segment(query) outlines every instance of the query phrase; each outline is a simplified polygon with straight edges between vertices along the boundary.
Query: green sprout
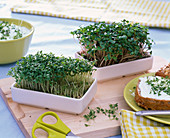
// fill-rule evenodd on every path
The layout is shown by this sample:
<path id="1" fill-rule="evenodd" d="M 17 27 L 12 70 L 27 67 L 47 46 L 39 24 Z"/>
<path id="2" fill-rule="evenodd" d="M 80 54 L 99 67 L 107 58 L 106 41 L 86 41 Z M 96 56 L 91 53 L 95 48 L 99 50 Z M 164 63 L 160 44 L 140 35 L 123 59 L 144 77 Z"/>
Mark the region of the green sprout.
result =
<path id="1" fill-rule="evenodd" d="M 109 109 L 105 109 L 98 107 L 94 108 L 96 109 L 90 109 L 92 108 L 88 107 L 89 111 L 89 113 L 84 115 L 83 117 L 84 117 L 86 121 L 93 120 L 97 117 L 96 112 L 97 114 L 101 113 L 107 116 L 112 120 L 118 120 L 118 117 L 116 116 L 118 108 L 118 103 L 114 104 L 109 104 Z M 85 124 L 86 127 L 91 126 L 89 124 Z"/>
<path id="2" fill-rule="evenodd" d="M 2 21 L 0 21 L 0 40 L 16 39 L 18 39 L 22 37 L 23 35 L 20 28 L 19 27 L 19 26 L 12 24 L 8 22 Z"/>
<path id="3" fill-rule="evenodd" d="M 62 57 L 58 57 L 54 56 L 55 55 L 51 53 L 47 54 L 43 54 L 42 51 L 38 52 L 34 55 L 28 55 L 27 57 L 23 57 L 21 61 L 16 63 L 16 66 L 11 68 L 11 70 L 7 74 L 15 78 L 16 82 L 16 83 L 15 87 L 32 90 L 39 91 L 52 94 L 60 95 L 68 97 L 77 98 L 81 98 L 92 84 L 94 80 L 92 77 L 92 72 L 94 71 L 92 62 L 88 62 L 87 60 L 73 59 L 71 57 L 67 58 L 63 56 Z"/>
<path id="4" fill-rule="evenodd" d="M 118 22 L 119 23 L 114 22 L 111 24 L 106 24 L 105 22 L 101 22 L 92 24 L 85 27 L 80 27 L 80 28 L 76 30 L 71 32 L 72 35 L 77 37 L 81 46 L 81 51 L 78 53 L 90 61 L 95 61 L 95 66 L 97 67 L 101 67 L 130 61 L 143 58 L 148 57 L 152 54 L 151 47 L 153 43 L 153 39 L 152 41 L 148 36 L 148 28 L 142 26 L 138 23 L 133 24 L 126 20 L 122 20 L 124 21 Z"/>
<path id="5" fill-rule="evenodd" d="M 154 76 L 156 77 L 151 78 L 147 77 L 146 83 L 150 86 L 151 86 L 150 94 L 153 93 L 154 95 L 158 94 L 156 95 L 161 96 L 161 92 L 163 92 L 167 94 L 168 95 L 170 95 L 170 80 L 167 76 L 166 78 L 160 77 Z"/>

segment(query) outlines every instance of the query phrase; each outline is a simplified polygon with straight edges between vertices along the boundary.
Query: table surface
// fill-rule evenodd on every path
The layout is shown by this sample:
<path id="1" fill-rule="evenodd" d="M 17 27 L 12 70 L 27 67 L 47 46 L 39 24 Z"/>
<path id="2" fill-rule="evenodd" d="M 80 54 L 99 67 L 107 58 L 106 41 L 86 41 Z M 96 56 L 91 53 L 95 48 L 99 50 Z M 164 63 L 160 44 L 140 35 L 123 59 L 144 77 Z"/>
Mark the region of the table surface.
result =
<path id="1" fill-rule="evenodd" d="M 38 51 L 42 50 L 44 52 L 52 52 L 56 55 L 59 56 L 61 55 L 74 57 L 74 53 L 79 50 L 80 50 L 80 48 L 77 41 L 75 41 L 70 33 L 70 31 L 76 30 L 80 25 L 87 25 L 93 22 L 87 22 L 67 19 L 63 19 L 54 17 L 49 17 L 33 15 L 11 13 L 9 9 L 11 5 L 11 3 L 7 3 L 6 5 L 1 5 L 0 3 L 0 17 L 10 17 L 15 18 L 22 19 L 31 23 L 35 28 L 34 36 L 33 37 L 29 50 L 27 54 L 34 54 Z M 7 138 L 24 138 L 24 136 L 18 126 L 11 114 L 4 103 L 3 99 L 0 96 L 0 126 L 1 130 L 0 133 L 0 137 Z M 149 27 L 150 36 L 155 42 L 155 44 L 152 49 L 153 53 L 153 56 L 160 56 L 170 62 L 170 55 L 169 57 L 170 49 L 170 29 L 150 28 Z M 16 64 L 15 63 L 4 65 L 0 65 L 0 79 L 5 78 L 10 77 L 6 75 L 10 68 L 11 67 L 12 67 Z M 117 135 L 119 136 L 115 136 L 112 138 L 121 138 L 121 135 Z"/>

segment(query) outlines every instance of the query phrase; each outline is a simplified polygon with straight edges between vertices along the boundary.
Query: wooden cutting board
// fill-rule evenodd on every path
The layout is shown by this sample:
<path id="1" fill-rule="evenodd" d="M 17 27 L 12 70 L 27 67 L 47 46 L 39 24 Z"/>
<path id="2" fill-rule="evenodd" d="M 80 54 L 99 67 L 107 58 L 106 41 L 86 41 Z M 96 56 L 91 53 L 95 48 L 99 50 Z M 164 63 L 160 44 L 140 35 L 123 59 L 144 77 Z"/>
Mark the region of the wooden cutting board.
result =
<path id="1" fill-rule="evenodd" d="M 85 114 L 89 113 L 89 111 L 86 107 L 86 109 L 82 114 L 78 115 L 69 114 L 55 111 L 59 116 L 64 123 L 72 130 L 72 132 L 78 136 L 86 138 L 87 137 L 91 137 L 91 138 L 95 137 L 99 138 L 117 135 L 120 134 L 120 122 L 115 120 L 111 120 L 106 116 L 102 114 L 97 114 L 97 116 L 94 121 L 86 122 L 86 121 L 83 116 Z M 1 79 L 0 82 L 0 94 L 4 100 L 10 111 L 17 122 L 20 128 L 24 134 L 27 138 L 31 137 L 31 133 L 32 127 L 35 122 L 40 115 L 47 111 L 50 111 L 47 109 L 39 108 L 26 105 L 19 104 L 13 101 L 12 98 L 11 94 L 10 87 L 14 80 L 13 78 L 7 78 L 5 79 Z M 94 108 L 98 106 L 104 108 L 108 108 L 109 104 L 113 104 L 118 103 L 119 110 L 124 109 L 131 110 L 131 109 L 126 103 L 123 96 L 123 92 L 124 88 L 129 81 L 138 76 L 143 74 L 136 74 L 138 75 L 133 75 L 129 76 L 98 83 L 98 87 L 97 92 L 95 96 L 89 105 L 90 108 Z M 168 64 L 168 61 L 165 60 L 160 57 L 154 57 L 153 68 L 148 72 L 153 72 L 157 71 L 161 67 Z M 85 127 L 85 123 L 91 124 L 89 125 L 91 126 Z"/>

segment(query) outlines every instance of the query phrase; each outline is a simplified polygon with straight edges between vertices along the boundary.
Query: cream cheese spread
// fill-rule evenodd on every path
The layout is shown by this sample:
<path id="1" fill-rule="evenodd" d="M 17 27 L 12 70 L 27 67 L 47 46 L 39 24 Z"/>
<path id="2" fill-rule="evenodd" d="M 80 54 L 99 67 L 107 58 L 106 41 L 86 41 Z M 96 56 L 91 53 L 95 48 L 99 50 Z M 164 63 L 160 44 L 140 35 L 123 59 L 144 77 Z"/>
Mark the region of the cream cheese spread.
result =
<path id="1" fill-rule="evenodd" d="M 30 30 L 25 27 L 19 26 L 12 23 L 11 24 L 7 22 L 1 21 L 0 22 L 0 39 L 1 41 L 8 40 L 12 40 L 21 38 L 27 35 L 30 31 Z"/>
<path id="2" fill-rule="evenodd" d="M 158 76 L 150 76 L 146 77 L 142 77 L 138 79 L 140 79 L 139 85 L 139 87 L 141 94 L 141 96 L 147 98 L 145 97 L 150 98 L 161 100 L 170 100 L 170 95 L 167 94 L 167 91 L 169 91 L 170 85 L 170 79 L 166 79 Z M 155 91 L 156 90 L 158 91 Z"/>

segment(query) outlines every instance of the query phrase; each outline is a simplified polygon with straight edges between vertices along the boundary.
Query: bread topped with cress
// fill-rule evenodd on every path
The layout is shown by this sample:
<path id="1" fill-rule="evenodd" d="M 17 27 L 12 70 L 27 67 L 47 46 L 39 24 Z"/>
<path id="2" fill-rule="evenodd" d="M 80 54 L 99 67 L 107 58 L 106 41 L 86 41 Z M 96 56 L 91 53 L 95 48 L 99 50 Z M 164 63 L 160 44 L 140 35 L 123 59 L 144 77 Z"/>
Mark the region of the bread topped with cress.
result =
<path id="1" fill-rule="evenodd" d="M 154 76 L 150 76 L 140 77 L 136 88 L 135 96 L 135 100 L 138 105 L 139 106 L 144 108 L 147 110 L 170 110 L 170 62 L 168 65 L 162 68 L 156 72 Z"/>

